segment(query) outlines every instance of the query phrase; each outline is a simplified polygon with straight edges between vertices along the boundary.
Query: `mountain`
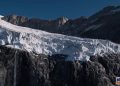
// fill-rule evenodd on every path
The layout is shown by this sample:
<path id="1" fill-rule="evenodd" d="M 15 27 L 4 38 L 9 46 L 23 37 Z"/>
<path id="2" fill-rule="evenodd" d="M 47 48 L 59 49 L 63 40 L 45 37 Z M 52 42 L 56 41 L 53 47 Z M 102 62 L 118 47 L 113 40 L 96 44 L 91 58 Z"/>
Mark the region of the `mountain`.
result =
<path id="1" fill-rule="evenodd" d="M 57 30 L 58 29 L 65 24 L 68 20 L 66 17 L 62 17 L 58 18 L 55 20 L 46 20 L 34 18 L 30 19 L 26 17 L 22 16 L 13 15 L 9 15 L 2 18 L 2 19 L 7 21 L 8 22 L 9 22 L 16 25 L 23 26 L 27 27 L 34 28 L 46 31 L 51 32 L 56 32 Z"/>
<path id="2" fill-rule="evenodd" d="M 87 37 L 101 39 L 107 39 L 117 43 L 120 43 L 119 37 L 120 35 L 119 31 L 120 33 L 120 22 L 119 24 L 120 18 L 120 6 L 109 6 L 107 7 L 106 7 L 102 10 L 92 16 L 89 17 L 89 20 L 93 22 L 91 24 L 87 29 L 87 31 L 82 32 L 81 36 L 83 37 Z"/>
<path id="3" fill-rule="evenodd" d="M 86 38 L 101 39 L 109 40 L 118 43 L 120 43 L 120 38 L 119 40 L 120 34 L 120 6 L 109 6 L 102 9 L 102 10 L 96 13 L 89 17 L 87 17 L 83 16 L 77 19 L 68 19 L 65 17 L 61 17 L 57 19 L 53 20 L 46 20 L 34 18 L 30 19 L 26 17 L 14 15 L 11 15 L 3 17 L 2 19 L 13 24 L 21 26 L 33 28 L 37 29 L 42 30 L 53 33 L 57 33 L 71 36 L 82 37 Z"/>
<path id="4" fill-rule="evenodd" d="M 103 9 L 97 13 L 89 17 L 85 17 L 83 16 L 77 19 L 69 19 L 65 17 L 61 17 L 57 19 L 53 20 L 49 20 L 37 19 L 36 18 L 30 19 L 26 17 L 22 16 L 11 15 L 7 16 L 0 16 L 0 86 L 116 86 L 116 77 L 120 77 L 120 46 L 119 42 L 120 42 L 119 36 L 120 6 L 108 6 Z"/>
<path id="5" fill-rule="evenodd" d="M 63 59 L 59 59 L 63 57 L 59 55 L 49 56 L 41 54 L 40 54 L 37 56 L 31 53 L 13 48 L 9 48 L 4 46 L 0 46 L 0 85 L 3 86 L 115 86 L 115 78 L 120 75 L 120 55 L 118 54 L 111 54 L 103 56 L 91 57 L 90 61 L 80 62 L 82 61 L 66 61 Z"/>
<path id="6" fill-rule="evenodd" d="M 93 39 L 84 38 L 80 38 L 76 37 L 63 35 L 59 34 L 44 32 L 46 31 L 37 30 L 30 28 L 18 26 L 12 24 L 5 21 L 1 19 L 0 20 L 0 45 L 4 45 L 10 47 L 12 47 L 28 51 L 28 52 L 32 52 L 38 54 L 52 55 L 56 54 L 60 54 L 67 55 L 66 58 L 66 60 L 83 60 L 81 61 L 89 60 L 90 56 L 97 55 L 102 55 L 106 53 L 119 53 L 120 51 L 120 45 L 118 44 L 113 43 L 107 40 Z"/>

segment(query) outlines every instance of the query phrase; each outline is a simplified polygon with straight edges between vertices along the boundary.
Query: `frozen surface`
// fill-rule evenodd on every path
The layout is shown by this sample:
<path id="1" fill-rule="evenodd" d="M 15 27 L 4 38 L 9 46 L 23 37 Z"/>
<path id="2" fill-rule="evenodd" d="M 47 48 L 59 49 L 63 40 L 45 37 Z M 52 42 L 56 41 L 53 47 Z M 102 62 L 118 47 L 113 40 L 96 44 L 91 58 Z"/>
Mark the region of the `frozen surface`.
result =
<path id="1" fill-rule="evenodd" d="M 14 25 L 9 23 L 5 21 L 0 19 L 0 45 L 5 45 L 7 46 L 16 48 L 26 50 L 29 52 L 34 52 L 39 54 L 43 53 L 42 54 L 50 55 L 55 54 L 67 54 L 68 56 L 67 60 L 89 60 L 89 57 L 92 55 L 103 55 L 105 53 L 109 53 L 113 52 L 116 53 L 120 52 L 120 45 L 116 44 L 106 40 L 100 40 L 94 39 L 80 38 L 58 34 L 50 33 L 44 31 L 38 30 L 33 29 L 19 26 Z"/>

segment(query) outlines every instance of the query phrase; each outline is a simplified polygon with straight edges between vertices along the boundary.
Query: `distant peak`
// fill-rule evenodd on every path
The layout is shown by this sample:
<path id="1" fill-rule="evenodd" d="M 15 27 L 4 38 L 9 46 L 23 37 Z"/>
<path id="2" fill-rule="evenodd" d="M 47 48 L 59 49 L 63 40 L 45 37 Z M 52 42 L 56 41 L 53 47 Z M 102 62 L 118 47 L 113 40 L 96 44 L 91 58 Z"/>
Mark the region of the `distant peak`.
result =
<path id="1" fill-rule="evenodd" d="M 66 17 L 60 17 L 56 20 L 60 23 L 58 24 L 64 25 L 69 19 Z"/>

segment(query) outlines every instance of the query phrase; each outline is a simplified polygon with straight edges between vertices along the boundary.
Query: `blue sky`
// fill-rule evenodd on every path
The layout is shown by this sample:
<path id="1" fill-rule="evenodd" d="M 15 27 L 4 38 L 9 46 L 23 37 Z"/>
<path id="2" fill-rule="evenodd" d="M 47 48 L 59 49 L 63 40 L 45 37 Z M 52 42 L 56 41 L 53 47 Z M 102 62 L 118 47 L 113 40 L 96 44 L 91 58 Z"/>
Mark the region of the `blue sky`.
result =
<path id="1" fill-rule="evenodd" d="M 61 16 L 65 16 L 69 18 L 73 18 L 71 19 L 77 18 L 81 16 L 89 16 L 93 14 L 98 11 L 104 7 L 111 5 L 120 5 L 120 0 L 0 0 L 0 14 L 3 15 L 15 14 L 20 15 L 31 17 L 33 17 L 45 19 L 54 19 Z"/>

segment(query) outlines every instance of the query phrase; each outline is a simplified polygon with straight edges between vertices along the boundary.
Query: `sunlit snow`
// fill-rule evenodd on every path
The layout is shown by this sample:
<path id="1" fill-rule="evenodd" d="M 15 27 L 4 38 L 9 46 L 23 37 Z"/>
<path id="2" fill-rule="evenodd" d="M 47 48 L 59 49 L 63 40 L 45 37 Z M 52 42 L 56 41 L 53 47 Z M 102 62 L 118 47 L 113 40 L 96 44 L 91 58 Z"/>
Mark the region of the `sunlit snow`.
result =
<path id="1" fill-rule="evenodd" d="M 39 54 L 43 53 L 42 54 L 50 55 L 55 54 L 64 54 L 68 55 L 67 61 L 68 60 L 89 60 L 89 57 L 92 55 L 97 55 L 97 54 L 101 55 L 108 52 L 113 52 L 115 53 L 120 52 L 120 46 L 117 44 L 110 42 L 111 41 L 101 40 L 93 39 L 81 38 L 70 36 L 63 35 L 59 34 L 49 33 L 44 31 L 32 29 L 30 28 L 18 26 L 11 24 L 1 19 L 0 20 L 0 45 L 4 45 L 20 49 L 27 50 L 29 52 L 34 52 Z"/>

